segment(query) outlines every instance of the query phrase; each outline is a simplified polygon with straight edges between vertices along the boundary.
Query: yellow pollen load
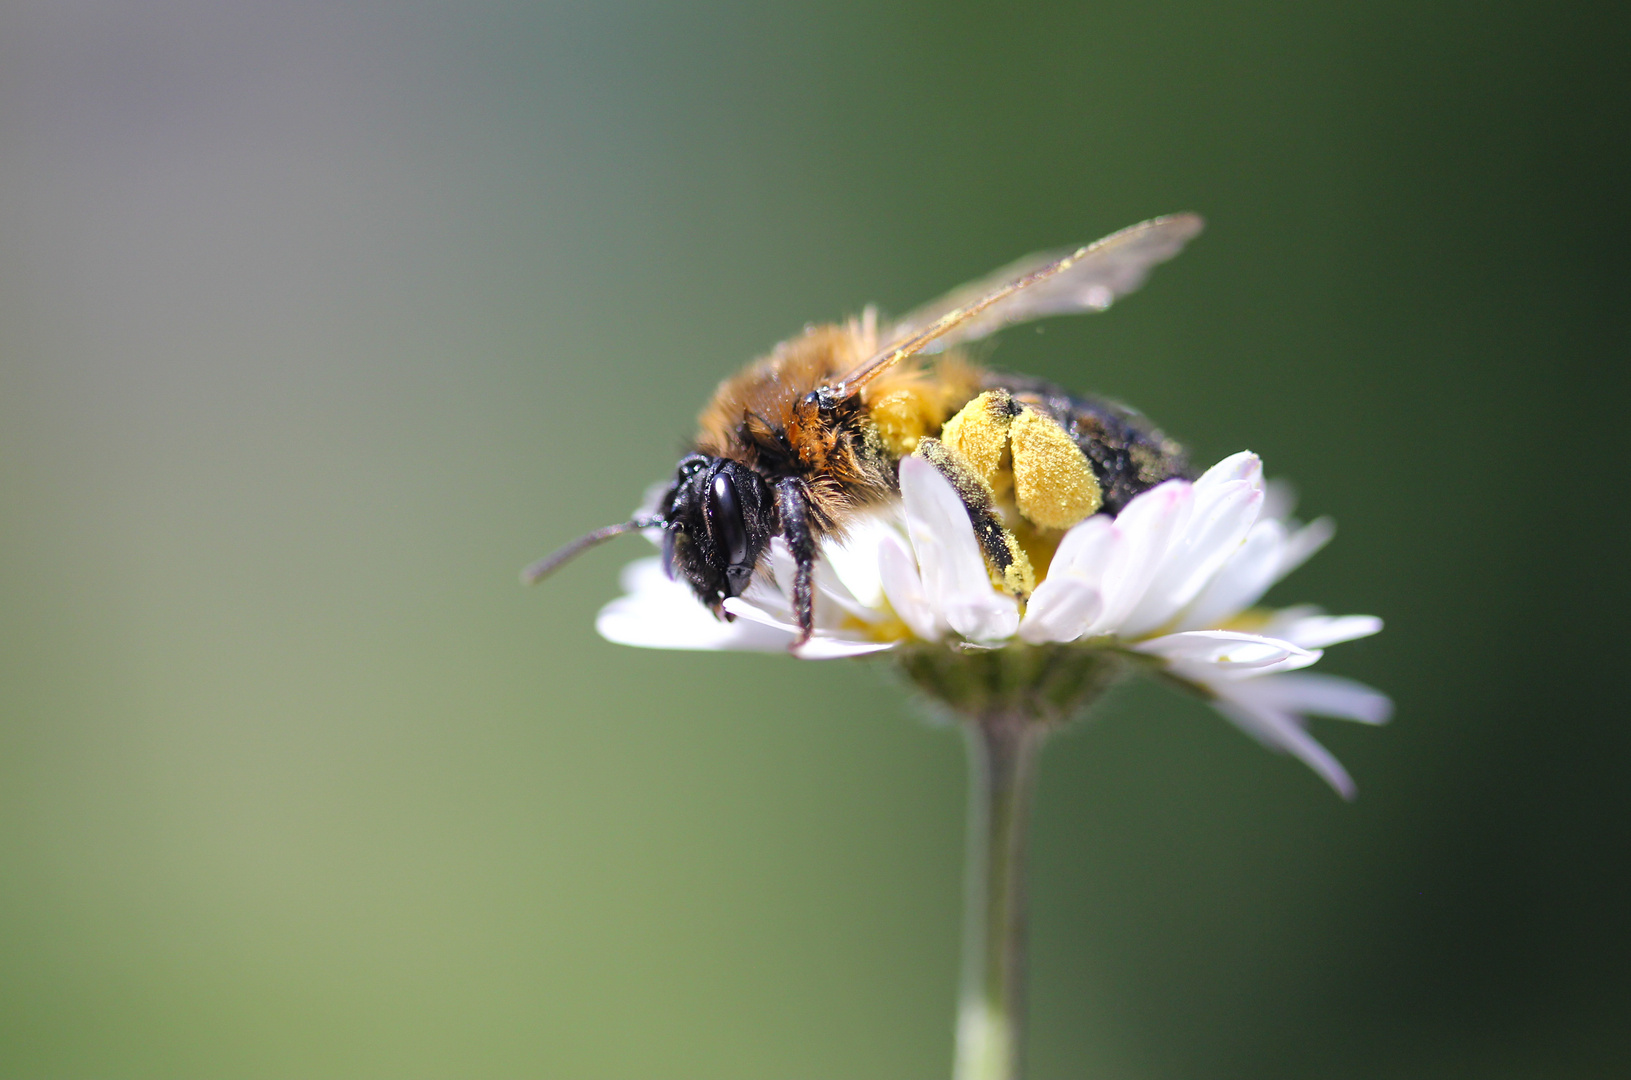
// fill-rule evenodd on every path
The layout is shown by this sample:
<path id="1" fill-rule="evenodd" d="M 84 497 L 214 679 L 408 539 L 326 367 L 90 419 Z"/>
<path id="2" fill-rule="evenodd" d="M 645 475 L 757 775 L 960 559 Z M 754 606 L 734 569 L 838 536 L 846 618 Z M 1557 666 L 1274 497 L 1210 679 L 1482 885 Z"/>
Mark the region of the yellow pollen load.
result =
<path id="1" fill-rule="evenodd" d="M 1102 491 L 1088 461 L 1073 439 L 1055 420 L 1028 406 L 1017 405 L 1007 392 L 999 389 L 980 394 L 944 425 L 940 438 L 995 494 L 1006 490 L 1011 475 L 1015 505 L 1025 519 L 1042 529 L 1066 529 L 1098 511 L 1102 504 Z"/>
<path id="2" fill-rule="evenodd" d="M 940 435 L 940 440 L 993 491 L 999 490 L 1004 454 L 1009 442 L 1009 430 L 1013 417 L 1013 400 L 1005 390 L 993 390 L 978 395 L 944 425 Z"/>
<path id="3" fill-rule="evenodd" d="M 1016 505 L 1022 515 L 1038 527 L 1065 530 L 1095 513 L 1102 504 L 1102 490 L 1081 449 L 1053 419 L 1027 407 L 1012 422 L 1010 432 Z"/>

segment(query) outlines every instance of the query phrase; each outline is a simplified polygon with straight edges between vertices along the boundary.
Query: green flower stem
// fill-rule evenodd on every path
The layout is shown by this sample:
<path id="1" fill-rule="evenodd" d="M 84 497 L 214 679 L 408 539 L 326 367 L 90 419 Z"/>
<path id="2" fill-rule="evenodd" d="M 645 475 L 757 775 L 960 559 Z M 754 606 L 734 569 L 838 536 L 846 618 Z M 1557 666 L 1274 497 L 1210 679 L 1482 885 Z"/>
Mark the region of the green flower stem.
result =
<path id="1" fill-rule="evenodd" d="M 955 1080 L 1019 1080 L 1022 1064 L 1025 976 L 1024 846 L 1038 751 L 1047 732 L 1085 714 L 1105 691 L 1131 669 L 1130 661 L 1111 650 L 1066 644 L 979 649 L 925 644 L 900 650 L 895 657 L 902 675 L 943 711 L 959 718 L 965 731 L 971 765 L 962 978 L 957 1029 Z"/>
<path id="2" fill-rule="evenodd" d="M 1020 1080 L 1024 1033 L 1026 912 L 1024 870 L 1026 834 L 1038 752 L 1047 728 L 1021 712 L 998 712 L 971 719 L 964 724 L 969 757 L 969 805 L 962 974 L 957 1030 L 954 1080 Z"/>

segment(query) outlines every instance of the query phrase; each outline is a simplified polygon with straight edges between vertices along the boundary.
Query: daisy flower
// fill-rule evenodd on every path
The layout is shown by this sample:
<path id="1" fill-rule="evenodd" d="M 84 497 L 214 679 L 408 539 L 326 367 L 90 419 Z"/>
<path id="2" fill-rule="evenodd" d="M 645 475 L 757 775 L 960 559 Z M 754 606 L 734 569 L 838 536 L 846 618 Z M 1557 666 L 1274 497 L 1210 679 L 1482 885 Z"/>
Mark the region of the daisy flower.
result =
<path id="1" fill-rule="evenodd" d="M 794 655 L 823 661 L 894 651 L 910 676 L 927 668 L 942 691 L 948 664 L 978 671 L 982 655 L 1047 671 L 1074 679 L 1056 698 L 1058 719 L 1092 698 L 1107 678 L 1140 668 L 1199 693 L 1232 723 L 1267 747 L 1299 758 L 1346 798 L 1354 796 L 1354 783 L 1338 761 L 1307 732 L 1307 718 L 1315 715 L 1378 724 L 1387 721 L 1392 705 L 1384 694 L 1354 681 L 1308 672 L 1327 647 L 1377 633 L 1382 620 L 1368 615 L 1329 616 L 1308 605 L 1269 611 L 1256 606 L 1267 590 L 1328 542 L 1334 529 L 1325 518 L 1302 526 L 1289 517 L 1289 497 L 1264 481 L 1258 456 L 1245 451 L 1226 458 L 1195 481 L 1170 480 L 1135 497 L 1114 517 L 1095 514 L 1066 531 L 1049 557 L 1043 542 L 1030 545 L 1040 581 L 1025 605 L 994 587 L 968 517 L 953 487 L 928 463 L 912 456 L 900 460 L 900 501 L 860 519 L 841 542 L 827 543 L 816 566 L 815 633 Z M 732 622 L 717 620 L 685 584 L 667 578 L 658 557 L 633 562 L 622 571 L 624 594 L 600 611 L 596 629 L 610 641 L 645 647 L 715 650 L 786 651 L 797 636 L 792 601 L 794 561 L 783 540 L 773 540 L 769 561 L 743 595 L 724 601 Z M 1049 692 L 1045 680 L 1032 679 L 1028 691 Z"/>

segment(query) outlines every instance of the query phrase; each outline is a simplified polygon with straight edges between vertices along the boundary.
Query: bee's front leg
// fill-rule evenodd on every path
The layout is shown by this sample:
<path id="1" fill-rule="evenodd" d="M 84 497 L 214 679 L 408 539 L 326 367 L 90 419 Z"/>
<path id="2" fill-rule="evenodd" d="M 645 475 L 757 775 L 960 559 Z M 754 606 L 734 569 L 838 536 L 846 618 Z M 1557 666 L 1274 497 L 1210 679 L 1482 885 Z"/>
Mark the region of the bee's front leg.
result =
<path id="1" fill-rule="evenodd" d="M 776 483 L 775 501 L 783 536 L 795 560 L 793 607 L 800 633 L 789 648 L 796 649 L 808 642 L 813 633 L 813 574 L 816 545 L 810 522 L 808 500 L 801 481 L 794 478 L 786 478 Z"/>
<path id="2" fill-rule="evenodd" d="M 1035 574 L 1028 557 L 1016 538 L 1003 522 L 996 508 L 990 487 L 963 459 L 938 439 L 927 437 L 920 441 L 915 453 L 935 467 L 953 486 L 966 509 L 977 540 L 991 570 L 994 583 L 1010 594 L 1024 601 L 1035 588 Z"/>

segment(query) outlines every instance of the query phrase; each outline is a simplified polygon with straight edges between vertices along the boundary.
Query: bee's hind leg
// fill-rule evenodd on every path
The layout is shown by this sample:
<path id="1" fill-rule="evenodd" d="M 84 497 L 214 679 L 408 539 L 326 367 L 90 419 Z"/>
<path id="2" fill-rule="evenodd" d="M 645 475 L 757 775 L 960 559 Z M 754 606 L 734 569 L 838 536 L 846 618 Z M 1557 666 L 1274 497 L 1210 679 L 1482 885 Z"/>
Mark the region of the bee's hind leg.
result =
<path id="1" fill-rule="evenodd" d="M 932 465 L 951 482 L 967 512 L 977 540 L 991 570 L 994 583 L 1007 592 L 1023 600 L 1035 589 L 1035 575 L 1028 557 L 1011 531 L 1006 527 L 996 509 L 990 486 L 954 452 L 938 439 L 926 436 L 919 443 L 915 453 Z"/>
<path id="2" fill-rule="evenodd" d="M 783 536 L 794 558 L 795 570 L 793 593 L 793 607 L 799 631 L 789 649 L 796 649 L 808 642 L 813 633 L 813 575 L 816 545 L 811 527 L 808 501 L 801 482 L 793 478 L 786 478 L 777 483 L 775 490 L 775 502 Z"/>

